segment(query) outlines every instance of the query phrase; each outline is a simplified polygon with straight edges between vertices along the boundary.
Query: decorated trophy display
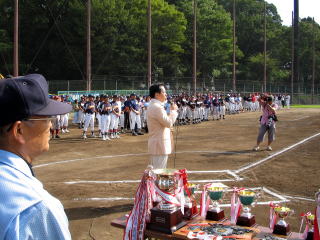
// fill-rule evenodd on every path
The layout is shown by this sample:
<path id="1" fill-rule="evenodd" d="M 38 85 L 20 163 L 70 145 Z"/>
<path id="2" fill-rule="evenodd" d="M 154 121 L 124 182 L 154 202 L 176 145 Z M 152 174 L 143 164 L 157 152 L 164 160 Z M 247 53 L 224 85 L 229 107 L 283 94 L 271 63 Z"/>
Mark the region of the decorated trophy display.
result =
<path id="1" fill-rule="evenodd" d="M 224 210 L 220 208 L 219 203 L 219 202 L 223 197 L 224 191 L 226 190 L 226 186 L 216 186 L 213 184 L 207 188 L 207 191 L 210 198 L 212 202 L 212 208 L 210 208 L 207 212 L 206 218 L 210 220 L 219 221 L 225 218 Z"/>
<path id="2" fill-rule="evenodd" d="M 240 188 L 242 189 L 235 188 L 234 191 L 231 202 L 231 222 L 241 226 L 245 226 L 249 227 L 253 226 L 256 222 L 255 221 L 255 217 L 256 216 L 252 215 L 250 207 L 254 204 L 255 204 L 259 194 L 253 190 L 245 189 Z M 239 217 L 239 214 L 241 206 L 242 206 L 242 211 Z"/>
<path id="3" fill-rule="evenodd" d="M 184 189 L 185 200 L 184 215 L 183 217 L 187 219 L 191 219 L 198 215 L 198 212 L 196 200 L 195 201 L 194 194 L 196 190 L 197 190 L 199 186 L 195 184 L 189 183 L 187 185 L 187 189 Z"/>
<path id="4" fill-rule="evenodd" d="M 299 232 L 301 233 L 302 226 L 303 226 L 304 221 L 305 219 L 306 223 L 305 229 L 302 235 L 302 239 L 309 240 L 313 240 L 314 232 L 315 215 L 311 214 L 311 212 L 309 212 L 305 214 L 301 214 L 301 218 L 302 216 L 300 230 Z"/>
<path id="5" fill-rule="evenodd" d="M 273 229 L 273 233 L 276 234 L 281 235 L 285 235 L 286 237 L 290 231 L 290 226 L 285 220 L 285 218 L 293 214 L 294 212 L 293 210 L 287 207 L 279 206 L 273 207 L 275 215 L 279 218 L 278 222 L 275 225 Z"/>
<path id="6" fill-rule="evenodd" d="M 181 210 L 180 203 L 177 198 L 178 192 L 183 195 L 183 191 L 182 188 L 178 189 L 178 185 L 181 177 L 181 172 L 177 170 L 173 169 L 154 169 L 153 172 L 155 180 L 155 192 L 159 195 L 161 199 L 159 205 L 151 209 L 151 219 L 147 226 L 148 229 L 154 230 L 170 234 L 172 233 L 186 224 L 183 220 L 183 214 Z"/>

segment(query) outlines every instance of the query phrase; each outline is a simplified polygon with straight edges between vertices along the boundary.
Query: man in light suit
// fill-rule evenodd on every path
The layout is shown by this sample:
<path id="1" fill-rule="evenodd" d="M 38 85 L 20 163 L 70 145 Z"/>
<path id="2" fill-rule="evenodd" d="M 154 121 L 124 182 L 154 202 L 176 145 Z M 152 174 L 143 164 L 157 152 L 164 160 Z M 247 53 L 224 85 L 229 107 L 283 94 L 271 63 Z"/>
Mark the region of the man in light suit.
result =
<path id="1" fill-rule="evenodd" d="M 148 147 L 148 151 L 150 155 L 150 160 L 151 164 L 155 169 L 160 168 L 166 168 L 168 156 L 172 152 L 171 133 L 171 128 L 175 122 L 178 115 L 177 110 L 178 108 L 176 104 L 171 104 L 171 109 L 169 115 L 164 108 L 164 104 L 167 99 L 166 91 L 164 86 L 160 84 L 155 84 L 157 85 L 153 85 L 149 88 L 149 92 L 151 99 L 147 113 L 147 123 L 149 131 Z"/>

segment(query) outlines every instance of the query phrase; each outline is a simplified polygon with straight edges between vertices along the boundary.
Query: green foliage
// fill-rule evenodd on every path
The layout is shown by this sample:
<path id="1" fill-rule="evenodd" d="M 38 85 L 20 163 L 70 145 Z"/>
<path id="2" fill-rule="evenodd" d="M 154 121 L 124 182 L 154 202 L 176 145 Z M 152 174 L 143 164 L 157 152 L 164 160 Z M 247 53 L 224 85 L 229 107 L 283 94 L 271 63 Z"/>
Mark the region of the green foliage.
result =
<path id="1" fill-rule="evenodd" d="M 19 52 L 20 73 L 42 72 L 48 79 L 84 79 L 86 59 L 86 0 L 20 0 Z M 92 75 L 140 76 L 145 77 L 147 70 L 147 0 L 92 0 L 91 36 L 92 50 Z M 264 11 L 264 0 L 236 0 L 236 45 L 237 79 L 263 80 L 264 17 L 266 13 L 267 43 L 267 81 L 287 84 L 290 80 L 292 27 L 282 26 L 276 7 L 272 4 L 266 3 L 266 11 Z M 190 77 L 192 73 L 193 39 L 193 0 L 152 0 L 152 69 L 154 74 L 160 77 Z M 233 18 L 232 14 L 233 0 L 197 0 L 197 76 L 204 78 L 221 78 L 230 79 L 232 75 L 233 31 Z M 315 38 L 316 76 L 320 76 L 320 28 L 317 23 L 314 28 L 311 18 L 301 19 L 300 30 L 300 77 L 303 82 L 310 82 L 312 74 L 312 42 Z M 0 0 L 0 72 L 10 73 L 12 69 L 13 26 L 13 0 Z"/>

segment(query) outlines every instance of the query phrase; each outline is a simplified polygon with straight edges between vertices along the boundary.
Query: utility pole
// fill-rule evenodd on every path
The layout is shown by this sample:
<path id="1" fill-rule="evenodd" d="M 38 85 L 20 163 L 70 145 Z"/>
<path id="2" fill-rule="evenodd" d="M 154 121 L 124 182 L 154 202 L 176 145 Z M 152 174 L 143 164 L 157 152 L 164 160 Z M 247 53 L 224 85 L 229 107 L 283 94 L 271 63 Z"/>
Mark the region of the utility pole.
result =
<path id="1" fill-rule="evenodd" d="M 196 94 L 197 76 L 197 4 L 196 0 L 193 0 L 194 19 L 193 28 L 193 64 L 193 79 L 192 83 L 193 89 L 194 94 Z"/>
<path id="2" fill-rule="evenodd" d="M 264 71 L 263 84 L 263 88 L 264 92 L 267 92 L 267 44 L 266 27 L 267 23 L 266 22 L 266 1 L 264 1 Z"/>
<path id="3" fill-rule="evenodd" d="M 151 85 L 152 67 L 152 24 L 152 15 L 151 10 L 152 12 L 151 5 L 151 0 L 148 0 L 148 14 L 147 12 L 148 18 L 148 64 L 147 82 L 148 89 Z"/>
<path id="4" fill-rule="evenodd" d="M 13 76 L 16 77 L 19 75 L 19 52 L 18 48 L 19 42 L 19 0 L 15 0 L 14 3 L 14 39 L 13 58 Z"/>
<path id="5" fill-rule="evenodd" d="M 292 31 L 291 36 L 292 34 L 291 39 L 291 102 L 293 101 L 294 89 L 293 90 L 294 84 L 293 85 L 294 79 L 294 13 L 292 10 L 292 28 L 291 33 Z"/>
<path id="6" fill-rule="evenodd" d="M 235 0 L 233 0 L 233 92 L 236 92 L 236 17 L 235 4 Z"/>
<path id="7" fill-rule="evenodd" d="M 294 30 L 294 63 L 293 61 L 294 69 L 294 77 L 293 81 L 297 84 L 299 84 L 299 44 L 299 0 L 294 0 L 294 26 L 293 24 Z"/>
<path id="8" fill-rule="evenodd" d="M 315 22 L 313 17 L 313 34 L 312 51 L 312 104 L 314 104 L 314 95 L 315 79 Z"/>
<path id="9" fill-rule="evenodd" d="M 91 65 L 91 0 L 87 0 L 87 38 L 86 57 L 86 73 L 87 87 L 87 91 L 91 91 L 92 86 Z"/>

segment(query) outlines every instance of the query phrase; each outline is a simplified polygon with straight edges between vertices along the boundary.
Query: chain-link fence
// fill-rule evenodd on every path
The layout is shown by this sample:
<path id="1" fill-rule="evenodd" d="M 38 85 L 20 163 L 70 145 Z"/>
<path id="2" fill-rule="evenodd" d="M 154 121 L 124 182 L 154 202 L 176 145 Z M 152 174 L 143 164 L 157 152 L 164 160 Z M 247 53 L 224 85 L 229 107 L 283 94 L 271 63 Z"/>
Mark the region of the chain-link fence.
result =
<path id="1" fill-rule="evenodd" d="M 92 81 L 92 91 L 98 91 L 100 92 L 104 90 L 111 92 L 118 93 L 126 90 L 128 91 L 145 93 L 148 90 L 146 78 L 137 76 L 128 76 L 124 77 L 120 76 L 95 76 Z M 302 82 L 298 83 L 294 83 L 293 96 L 292 95 L 293 103 L 302 104 L 320 104 L 320 84 L 315 84 L 314 90 L 314 94 L 312 97 L 312 87 L 311 82 Z M 201 93 L 216 92 L 226 94 L 232 92 L 232 79 L 211 79 L 197 78 L 197 92 Z M 192 77 L 176 78 L 170 78 L 152 79 L 153 82 L 159 82 L 164 83 L 167 89 L 171 90 L 172 93 L 178 94 L 183 92 L 185 93 L 192 94 L 193 90 L 192 85 Z M 66 92 L 73 91 L 86 91 L 86 81 L 82 80 L 53 80 L 48 81 L 50 93 L 58 93 L 58 91 L 62 91 Z M 236 92 L 246 94 L 257 92 L 262 92 L 263 86 L 262 81 L 246 80 L 236 80 Z M 276 83 L 267 83 L 267 91 L 274 94 L 291 94 L 291 87 L 290 83 L 286 84 L 280 84 Z"/>

